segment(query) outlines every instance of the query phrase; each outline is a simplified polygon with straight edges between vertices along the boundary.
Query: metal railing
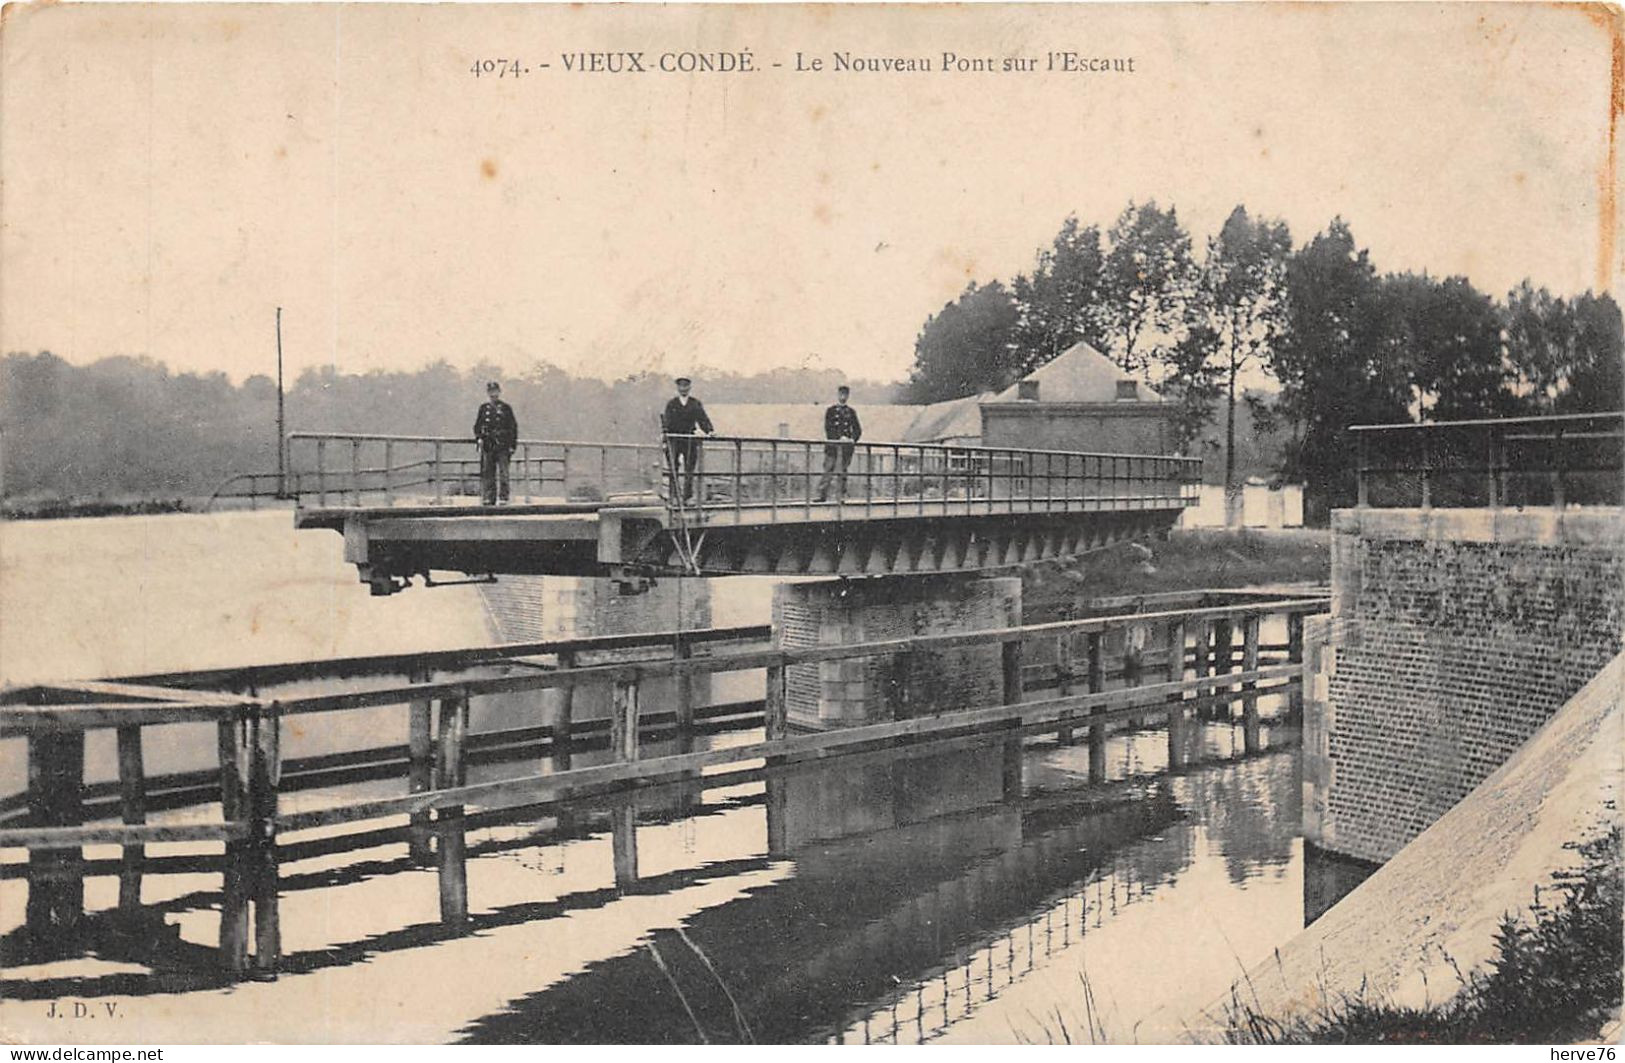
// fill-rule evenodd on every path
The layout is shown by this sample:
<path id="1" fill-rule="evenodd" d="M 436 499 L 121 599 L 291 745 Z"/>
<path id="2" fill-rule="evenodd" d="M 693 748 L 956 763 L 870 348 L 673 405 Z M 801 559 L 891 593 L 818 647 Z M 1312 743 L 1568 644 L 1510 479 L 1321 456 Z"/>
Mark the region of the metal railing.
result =
<path id="1" fill-rule="evenodd" d="M 765 508 L 767 520 L 790 519 L 789 510 L 845 517 L 1015 513 L 1047 510 L 1173 508 L 1195 504 L 1201 466 L 1200 458 L 887 442 L 832 443 L 828 440 L 733 436 L 669 436 L 669 445 L 521 439 L 510 461 L 510 491 L 513 502 L 599 502 L 616 495 L 641 495 L 690 519 L 703 520 L 718 512 Z M 481 496 L 479 448 L 471 438 L 314 432 L 290 433 L 285 494 L 304 506 L 469 505 Z M 683 472 L 672 469 L 674 452 L 691 448 L 695 456 L 691 499 L 683 499 Z M 852 451 L 844 477 L 840 476 L 839 448 Z M 828 454 L 836 461 L 825 478 Z"/>
<path id="2" fill-rule="evenodd" d="M 826 507 L 838 517 L 933 515 L 1076 510 L 1098 502 L 1102 508 L 1175 508 L 1196 504 L 1202 460 L 1187 457 L 888 442 L 839 443 L 828 440 L 737 436 L 670 436 L 660 496 L 673 510 L 703 518 L 722 511 L 767 507 L 769 521 L 789 509 L 810 517 L 815 507 Z M 686 445 L 696 452 L 692 494 L 684 500 L 683 472 L 673 468 L 673 452 Z M 850 449 L 849 465 L 841 475 L 840 448 Z"/>
<path id="3" fill-rule="evenodd" d="M 374 434 L 295 432 L 288 435 L 288 493 L 302 506 L 468 505 L 481 496 L 479 448 L 473 438 Z M 514 502 L 597 502 L 617 493 L 649 493 L 659 470 L 661 448 L 657 445 L 521 439 L 514 450 L 509 466 L 510 496 Z"/>
<path id="4" fill-rule="evenodd" d="M 1357 448 L 1357 504 L 1361 507 L 1470 507 L 1600 505 L 1620 505 L 1625 464 L 1625 412 L 1411 424 L 1352 426 Z"/>
<path id="5" fill-rule="evenodd" d="M 212 492 L 203 507 L 205 511 L 212 510 L 220 502 L 247 501 L 251 509 L 257 509 L 261 500 L 282 500 L 288 497 L 283 483 L 285 475 L 274 472 L 253 472 L 234 475 L 221 482 Z"/>

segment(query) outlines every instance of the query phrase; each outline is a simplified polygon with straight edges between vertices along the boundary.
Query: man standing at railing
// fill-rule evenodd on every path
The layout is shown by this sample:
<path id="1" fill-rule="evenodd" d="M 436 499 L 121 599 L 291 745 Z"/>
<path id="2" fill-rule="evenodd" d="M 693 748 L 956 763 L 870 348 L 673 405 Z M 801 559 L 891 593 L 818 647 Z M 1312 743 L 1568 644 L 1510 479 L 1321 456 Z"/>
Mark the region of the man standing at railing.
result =
<path id="1" fill-rule="evenodd" d="M 682 466 L 682 501 L 687 502 L 692 499 L 694 470 L 699 458 L 701 442 L 694 434 L 697 428 L 708 436 L 714 434 L 714 428 L 700 400 L 690 395 L 691 381 L 688 376 L 677 376 L 674 381 L 678 394 L 669 401 L 661 417 L 662 431 L 666 438 L 672 482 L 671 491 L 674 496 L 677 490 L 678 467 Z"/>
<path id="2" fill-rule="evenodd" d="M 836 480 L 837 499 L 844 499 L 846 492 L 847 472 L 853 457 L 856 442 L 861 438 L 862 430 L 858 414 L 848 403 L 850 388 L 842 384 L 837 390 L 837 402 L 827 408 L 825 416 L 825 438 L 836 442 L 825 445 L 823 473 L 816 501 L 822 502 L 827 499 L 832 477 Z"/>
<path id="3" fill-rule="evenodd" d="M 512 408 L 500 399 L 501 388 L 498 382 L 492 381 L 487 384 L 488 401 L 480 407 L 474 424 L 473 435 L 479 450 L 483 505 L 507 504 L 510 496 L 509 479 L 509 463 L 518 440 L 518 427 Z"/>

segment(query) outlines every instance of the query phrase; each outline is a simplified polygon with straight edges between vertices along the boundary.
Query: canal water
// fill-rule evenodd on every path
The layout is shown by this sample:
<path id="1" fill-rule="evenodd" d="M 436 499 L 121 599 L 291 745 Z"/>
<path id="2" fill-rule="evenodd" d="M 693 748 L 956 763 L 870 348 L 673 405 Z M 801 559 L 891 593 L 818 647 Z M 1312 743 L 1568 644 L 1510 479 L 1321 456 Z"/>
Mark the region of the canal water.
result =
<path id="1" fill-rule="evenodd" d="M 1261 753 L 1245 754 L 1239 722 L 1194 726 L 1191 768 L 1166 773 L 1167 737 L 1159 730 L 1113 736 L 1104 779 L 1090 780 L 1087 745 L 1061 746 L 1039 735 L 1016 747 L 987 740 L 917 745 L 783 769 L 686 780 L 635 795 L 482 826 L 469 834 L 470 935 L 451 938 L 439 927 L 435 870 L 412 864 L 397 840 L 283 862 L 284 972 L 276 982 L 227 985 L 195 963 L 216 940 L 218 874 L 147 875 L 142 902 L 173 945 L 160 960 L 102 950 L 5 970 L 0 987 L 0 1029 L 28 1028 L 49 999 L 118 1001 L 118 1039 L 464 1042 L 841 1042 L 1162 1040 L 1303 926 L 1306 900 L 1297 730 L 1266 722 Z M 6 596 L 0 608 L 0 672 L 8 681 L 465 645 L 496 639 L 475 588 L 450 588 L 372 600 L 339 559 L 338 536 L 294 535 L 287 513 L 11 524 L 0 529 Z M 766 597 L 742 582 L 713 602 L 716 625 L 765 621 Z M 20 922 L 25 885 L 14 875 L 0 881 L 0 933 Z M 87 882 L 87 908 L 113 907 L 117 882 L 105 876 Z M 208 847 L 167 846 L 153 851 L 177 856 Z"/>

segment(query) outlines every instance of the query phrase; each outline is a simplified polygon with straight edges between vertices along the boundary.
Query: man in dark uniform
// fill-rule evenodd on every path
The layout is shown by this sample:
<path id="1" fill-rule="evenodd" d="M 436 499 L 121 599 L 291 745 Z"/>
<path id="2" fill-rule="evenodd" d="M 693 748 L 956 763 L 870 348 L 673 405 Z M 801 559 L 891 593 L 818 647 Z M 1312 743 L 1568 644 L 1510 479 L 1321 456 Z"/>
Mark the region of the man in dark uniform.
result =
<path id="1" fill-rule="evenodd" d="M 473 435 L 479 449 L 482 492 L 482 504 L 489 506 L 509 502 L 509 463 L 518 440 L 518 429 L 516 419 L 511 407 L 500 399 L 501 388 L 498 382 L 492 381 L 487 384 L 488 401 L 480 407 L 474 424 Z"/>
<path id="2" fill-rule="evenodd" d="M 853 457 L 856 442 L 861 439 L 862 429 L 857 413 L 848 403 L 850 389 L 845 385 L 838 387 L 837 402 L 826 409 L 824 428 L 826 439 L 840 442 L 825 445 L 823 473 L 816 501 L 823 502 L 827 498 L 832 477 L 836 480 L 837 499 L 844 498 L 846 491 L 847 472 Z"/>
<path id="3" fill-rule="evenodd" d="M 668 402 L 661 417 L 662 431 L 666 437 L 673 480 L 672 493 L 676 495 L 678 467 L 682 466 L 682 500 L 686 502 L 692 500 L 694 470 L 699 458 L 701 441 L 693 435 L 697 427 L 708 436 L 714 434 L 714 428 L 701 402 L 690 394 L 691 380 L 684 375 L 674 379 L 678 394 Z"/>

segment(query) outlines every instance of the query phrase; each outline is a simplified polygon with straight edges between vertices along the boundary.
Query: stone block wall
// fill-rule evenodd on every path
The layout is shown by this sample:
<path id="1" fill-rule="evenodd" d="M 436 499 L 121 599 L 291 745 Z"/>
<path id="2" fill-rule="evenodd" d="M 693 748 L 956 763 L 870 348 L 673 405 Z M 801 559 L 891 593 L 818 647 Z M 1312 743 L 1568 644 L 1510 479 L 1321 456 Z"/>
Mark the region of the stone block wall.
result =
<path id="1" fill-rule="evenodd" d="M 521 642 L 708 628 L 711 624 L 711 593 L 709 581 L 701 579 L 662 579 L 634 593 L 623 593 L 620 585 L 609 579 L 550 576 L 506 575 L 480 589 L 494 637 L 500 642 Z"/>
<path id="2" fill-rule="evenodd" d="M 780 585 L 774 594 L 773 621 L 776 642 L 787 647 L 859 643 L 930 634 L 1014 626 L 1021 623 L 1020 579 L 1016 578 L 910 577 L 806 582 Z M 786 673 L 788 715 L 792 724 L 805 729 L 823 729 L 999 703 L 1003 697 L 1000 647 L 992 645 L 910 655 L 908 659 L 874 657 L 791 666 Z"/>
<path id="3" fill-rule="evenodd" d="M 545 641 L 677 630 L 697 630 L 712 626 L 712 590 L 704 579 L 660 580 L 636 593 L 626 593 L 611 579 L 506 574 L 494 583 L 479 587 L 495 643 Z M 486 695 L 473 699 L 470 727 L 477 732 L 555 722 L 562 695 L 557 689 Z M 611 712 L 611 692 L 607 684 L 593 683 L 577 688 L 572 707 L 574 721 L 606 718 Z M 677 684 L 670 678 L 647 679 L 639 689 L 643 712 L 673 711 Z M 691 693 L 697 706 L 713 703 L 714 679 L 703 675 L 691 681 Z"/>
<path id="4" fill-rule="evenodd" d="M 1304 739 L 1304 822 L 1306 839 L 1326 850 L 1370 861 L 1384 861 L 1437 819 L 1505 761 L 1620 650 L 1625 624 L 1625 526 L 1618 509 L 1520 510 L 1342 510 L 1333 515 L 1333 612 L 1306 626 L 1306 705 Z"/>

